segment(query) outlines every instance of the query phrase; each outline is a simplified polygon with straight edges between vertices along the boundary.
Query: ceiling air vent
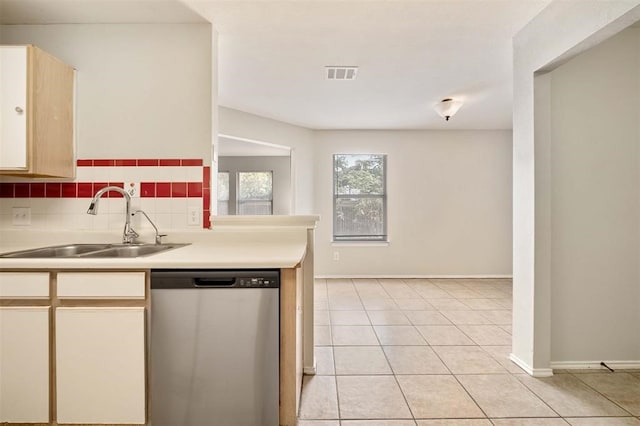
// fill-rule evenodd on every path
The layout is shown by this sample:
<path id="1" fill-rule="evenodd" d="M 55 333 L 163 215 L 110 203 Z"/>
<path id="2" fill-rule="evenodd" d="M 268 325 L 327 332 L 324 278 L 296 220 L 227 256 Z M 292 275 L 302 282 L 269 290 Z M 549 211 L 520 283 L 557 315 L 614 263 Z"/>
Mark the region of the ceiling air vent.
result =
<path id="1" fill-rule="evenodd" d="M 357 75 L 358 66 L 326 66 L 326 75 L 328 80 L 354 80 Z"/>

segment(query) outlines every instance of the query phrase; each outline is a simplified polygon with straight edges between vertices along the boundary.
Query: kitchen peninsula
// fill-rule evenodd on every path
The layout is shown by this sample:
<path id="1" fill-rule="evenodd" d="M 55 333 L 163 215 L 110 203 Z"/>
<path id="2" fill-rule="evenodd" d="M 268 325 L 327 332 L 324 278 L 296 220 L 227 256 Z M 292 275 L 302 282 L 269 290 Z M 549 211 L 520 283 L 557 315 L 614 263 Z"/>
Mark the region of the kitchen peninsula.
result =
<path id="1" fill-rule="evenodd" d="M 4 374 L 0 384 L 7 395 L 0 404 L 1 422 L 33 422 L 54 424 L 67 422 L 82 423 L 149 424 L 149 401 L 153 401 L 153 395 L 149 395 L 149 319 L 153 313 L 150 308 L 150 272 L 154 269 L 244 269 L 267 268 L 280 270 L 280 425 L 295 425 L 303 368 L 303 338 L 313 340 L 313 336 L 305 335 L 306 320 L 313 324 L 312 309 L 307 317 L 302 303 L 309 297 L 313 300 L 313 280 L 307 281 L 307 277 L 313 277 L 313 231 L 317 217 L 307 216 L 287 219 L 275 217 L 239 224 L 237 220 L 218 225 L 214 218 L 214 230 L 170 232 L 166 242 L 191 244 L 147 257 L 127 258 L 0 258 L 0 311 L 4 329 L 2 335 L 3 361 L 12 365 L 0 365 Z M 46 232 L 2 230 L 0 236 L 0 253 L 46 246 L 74 243 L 118 243 L 120 234 L 112 232 Z M 111 382 L 112 378 L 96 373 L 91 381 L 79 384 L 67 364 L 73 360 L 64 358 L 78 350 L 100 358 L 92 363 L 73 367 L 80 370 L 122 361 L 123 379 L 131 381 L 126 388 Z M 101 356 L 88 348 L 94 341 L 73 342 L 73 336 L 93 324 L 100 329 L 121 330 L 124 335 L 107 337 L 117 345 L 132 341 L 125 359 L 118 359 L 118 350 Z M 105 404 L 92 412 L 83 402 L 88 394 Z M 134 393 L 118 413 L 113 411 L 125 399 L 118 394 L 124 390 Z M 16 347 L 23 339 L 26 347 Z M 141 240 L 149 241 L 146 231 Z M 27 326 L 30 333 L 22 332 Z"/>

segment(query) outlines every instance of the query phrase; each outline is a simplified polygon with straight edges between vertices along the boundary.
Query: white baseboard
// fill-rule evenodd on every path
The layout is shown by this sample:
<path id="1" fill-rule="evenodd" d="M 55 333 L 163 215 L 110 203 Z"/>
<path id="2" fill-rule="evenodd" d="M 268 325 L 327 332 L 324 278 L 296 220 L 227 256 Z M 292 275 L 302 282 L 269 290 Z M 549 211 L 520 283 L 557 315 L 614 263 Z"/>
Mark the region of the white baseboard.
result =
<path id="1" fill-rule="evenodd" d="M 305 366 L 303 369 L 303 374 L 306 375 L 315 375 L 317 371 L 317 366 L 315 358 L 312 366 Z"/>
<path id="2" fill-rule="evenodd" d="M 430 279 L 428 278 L 439 279 L 511 279 L 513 275 L 446 275 L 412 274 L 402 275 L 404 274 L 380 275 L 334 275 L 331 274 L 327 275 L 316 275 L 315 278 L 320 279 L 374 279 L 378 278 L 383 279 Z"/>
<path id="3" fill-rule="evenodd" d="M 556 361 L 550 363 L 551 368 L 555 370 L 560 370 L 564 369 L 568 370 L 577 369 L 590 369 L 608 371 L 605 367 L 600 365 L 600 361 Z M 640 360 L 622 361 L 609 361 L 605 360 L 604 363 L 614 370 L 640 369 Z"/>
<path id="4" fill-rule="evenodd" d="M 553 376 L 553 370 L 550 368 L 533 368 L 512 353 L 509 357 L 511 361 L 512 361 L 521 368 L 528 374 L 534 377 L 548 377 Z"/>

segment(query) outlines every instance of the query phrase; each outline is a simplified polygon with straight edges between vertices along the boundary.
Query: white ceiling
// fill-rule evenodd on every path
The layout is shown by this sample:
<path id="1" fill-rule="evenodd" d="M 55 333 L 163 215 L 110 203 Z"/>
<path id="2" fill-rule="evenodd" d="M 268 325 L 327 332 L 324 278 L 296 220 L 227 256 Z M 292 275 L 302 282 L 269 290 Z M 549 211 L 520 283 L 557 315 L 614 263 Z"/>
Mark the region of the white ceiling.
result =
<path id="1" fill-rule="evenodd" d="M 552 0 L 348 0 L 231 1 L 199 0 L 0 0 L 0 24 L 77 23 L 189 23 L 211 21 L 219 34 L 219 101 L 220 105 L 315 129 L 495 129 L 511 128 L 512 106 L 512 68 L 511 37 Z M 324 65 L 359 65 L 358 78 L 354 81 L 327 81 L 324 75 Z M 453 97 L 466 102 L 458 114 L 446 123 L 433 111 L 433 105 L 444 97 Z"/>
<path id="2" fill-rule="evenodd" d="M 315 129 L 499 129 L 512 128 L 512 36 L 548 4 L 549 0 L 394 0 L 237 1 L 181 0 L 211 21 L 219 33 L 219 103 L 224 106 Z M 325 65 L 359 65 L 357 81 L 326 81 L 324 74 Z M 445 97 L 459 98 L 466 103 L 447 124 L 433 110 L 433 105 Z"/>
<path id="3" fill-rule="evenodd" d="M 205 19 L 177 0 L 0 0 L 0 24 L 65 24 L 88 23 L 188 23 L 207 22 Z"/>

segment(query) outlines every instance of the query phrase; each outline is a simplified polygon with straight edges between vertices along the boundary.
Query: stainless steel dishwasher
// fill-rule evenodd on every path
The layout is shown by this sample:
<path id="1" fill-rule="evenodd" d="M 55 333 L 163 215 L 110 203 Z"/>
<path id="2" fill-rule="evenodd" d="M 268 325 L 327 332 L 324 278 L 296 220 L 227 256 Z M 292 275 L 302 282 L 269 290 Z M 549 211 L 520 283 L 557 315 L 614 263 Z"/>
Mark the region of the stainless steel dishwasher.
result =
<path id="1" fill-rule="evenodd" d="M 279 293 L 280 279 L 278 270 L 151 270 L 150 354 L 151 360 L 150 385 L 151 422 L 153 426 L 277 426 L 279 410 Z"/>

